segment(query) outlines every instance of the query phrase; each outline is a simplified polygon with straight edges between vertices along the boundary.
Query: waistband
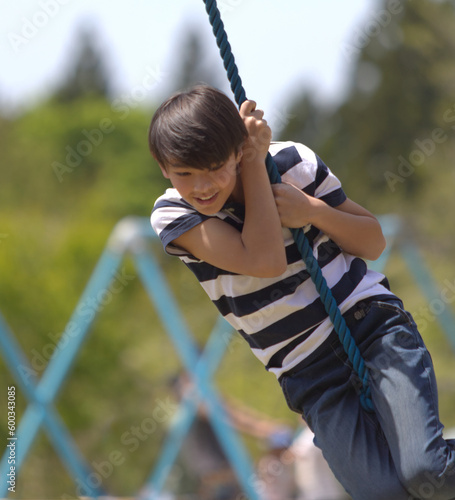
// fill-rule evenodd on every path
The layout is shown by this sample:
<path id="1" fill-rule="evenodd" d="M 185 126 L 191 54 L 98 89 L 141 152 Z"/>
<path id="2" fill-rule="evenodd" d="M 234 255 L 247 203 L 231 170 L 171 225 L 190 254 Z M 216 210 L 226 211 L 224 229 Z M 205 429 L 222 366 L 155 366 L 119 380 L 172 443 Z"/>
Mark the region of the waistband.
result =
<path id="1" fill-rule="evenodd" d="M 359 301 L 342 315 L 345 320 L 347 326 L 350 330 L 357 322 L 362 320 L 368 313 L 373 302 L 382 301 L 395 301 L 399 300 L 396 296 L 388 294 L 386 295 L 376 295 Z M 313 360 L 325 354 L 326 350 L 329 350 L 333 341 L 338 338 L 338 335 L 334 328 L 333 329 L 325 341 L 314 351 L 306 357 L 298 364 L 282 374 L 278 379 L 279 383 L 285 376 L 291 376 L 311 364 Z"/>

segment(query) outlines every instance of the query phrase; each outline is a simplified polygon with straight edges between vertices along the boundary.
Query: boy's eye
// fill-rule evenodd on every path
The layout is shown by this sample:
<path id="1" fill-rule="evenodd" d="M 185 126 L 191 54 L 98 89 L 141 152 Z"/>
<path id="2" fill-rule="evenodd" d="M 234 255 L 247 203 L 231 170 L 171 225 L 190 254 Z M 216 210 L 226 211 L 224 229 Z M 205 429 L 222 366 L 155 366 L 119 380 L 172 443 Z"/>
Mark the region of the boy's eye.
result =
<path id="1" fill-rule="evenodd" d="M 182 177 L 188 176 L 192 174 L 189 172 L 176 172 L 176 175 Z"/>
<path id="2" fill-rule="evenodd" d="M 221 169 L 224 165 L 225 164 L 220 164 L 213 167 L 210 167 L 209 171 L 216 171 Z"/>

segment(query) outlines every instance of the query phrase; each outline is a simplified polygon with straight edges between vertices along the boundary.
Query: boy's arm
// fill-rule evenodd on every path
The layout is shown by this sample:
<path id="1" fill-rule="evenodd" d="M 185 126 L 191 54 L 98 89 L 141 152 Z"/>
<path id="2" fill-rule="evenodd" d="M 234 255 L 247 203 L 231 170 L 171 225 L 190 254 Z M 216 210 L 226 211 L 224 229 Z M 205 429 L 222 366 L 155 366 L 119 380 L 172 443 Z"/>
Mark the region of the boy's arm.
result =
<path id="1" fill-rule="evenodd" d="M 291 184 L 283 183 L 272 187 L 283 226 L 293 228 L 302 227 L 307 224 L 312 224 L 322 231 L 346 252 L 359 257 L 370 260 L 376 260 L 382 254 L 386 244 L 380 224 L 374 216 L 366 209 L 349 199 L 334 208 L 330 206 L 320 199 L 310 196 Z"/>
<path id="2" fill-rule="evenodd" d="M 243 148 L 240 174 L 245 206 L 245 217 L 242 233 L 220 219 L 212 218 L 196 226 L 177 238 L 174 243 L 198 258 L 215 266 L 234 273 L 258 277 L 276 277 L 284 272 L 287 264 L 280 219 L 267 173 L 265 163 L 272 132 L 263 118 L 263 112 L 255 109 L 256 104 L 252 101 L 245 101 L 241 107 L 240 114 L 244 120 L 249 136 Z"/>

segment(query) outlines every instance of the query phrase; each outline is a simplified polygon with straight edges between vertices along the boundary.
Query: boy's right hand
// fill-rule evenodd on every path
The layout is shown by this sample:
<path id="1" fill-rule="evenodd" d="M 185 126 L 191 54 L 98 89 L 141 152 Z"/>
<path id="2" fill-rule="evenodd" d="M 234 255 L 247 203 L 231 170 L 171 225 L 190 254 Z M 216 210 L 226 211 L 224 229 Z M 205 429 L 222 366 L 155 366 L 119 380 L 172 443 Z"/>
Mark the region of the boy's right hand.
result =
<path id="1" fill-rule="evenodd" d="M 247 100 L 240 106 L 240 115 L 242 118 L 249 135 L 248 136 L 243 147 L 243 152 L 242 163 L 251 163 L 255 161 L 263 162 L 267 155 L 270 144 L 272 133 L 267 121 L 263 119 L 264 113 L 262 110 L 256 109 L 256 101 Z"/>

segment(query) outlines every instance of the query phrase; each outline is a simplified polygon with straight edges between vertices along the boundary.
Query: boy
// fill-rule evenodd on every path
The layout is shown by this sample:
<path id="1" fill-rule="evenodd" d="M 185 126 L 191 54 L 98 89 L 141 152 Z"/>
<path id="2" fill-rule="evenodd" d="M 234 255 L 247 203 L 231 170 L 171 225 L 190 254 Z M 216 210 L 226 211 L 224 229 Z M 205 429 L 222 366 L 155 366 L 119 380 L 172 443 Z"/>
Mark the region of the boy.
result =
<path id="1" fill-rule="evenodd" d="M 160 106 L 152 120 L 149 137 L 151 152 L 158 162 L 163 174 L 174 186 L 155 202 L 151 221 L 167 252 L 180 258 L 194 273 L 221 313 L 246 340 L 254 353 L 279 380 L 289 407 L 303 416 L 335 475 L 354 500 L 455 499 L 455 442 L 444 441 L 438 414 L 436 386 L 431 359 L 411 317 L 403 308 L 400 300 L 390 291 L 385 277 L 368 269 L 363 259 L 375 260 L 382 253 L 385 243 L 379 223 L 372 214 L 346 197 L 338 180 L 318 157 L 303 145 L 292 143 L 271 143 L 271 130 L 253 101 L 244 101 L 239 113 L 227 96 L 209 86 L 199 86 L 174 96 Z M 367 413 L 361 408 L 356 377 L 287 228 L 303 227 L 328 283 L 370 372 L 370 383 L 375 413 Z M 265 157 L 270 149 L 284 183 L 271 186 L 266 172 Z"/>

